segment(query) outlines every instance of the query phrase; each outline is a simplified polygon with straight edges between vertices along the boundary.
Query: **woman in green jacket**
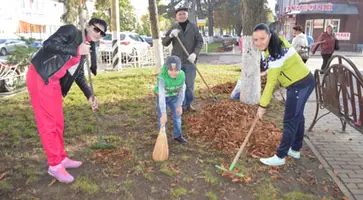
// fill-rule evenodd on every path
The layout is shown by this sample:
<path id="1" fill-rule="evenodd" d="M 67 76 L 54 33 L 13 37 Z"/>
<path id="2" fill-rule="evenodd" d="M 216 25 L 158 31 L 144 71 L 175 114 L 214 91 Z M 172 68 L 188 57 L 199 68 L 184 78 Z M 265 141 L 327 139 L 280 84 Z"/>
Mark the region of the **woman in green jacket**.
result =
<path id="1" fill-rule="evenodd" d="M 266 24 L 259 24 L 254 28 L 253 37 L 254 44 L 261 52 L 261 54 L 264 65 L 268 67 L 267 78 L 267 82 L 260 100 L 260 104 L 256 114 L 261 120 L 272 97 L 275 87 L 278 82 L 287 89 L 284 118 L 283 123 L 283 135 L 276 154 L 272 157 L 268 158 L 261 158 L 260 161 L 267 165 L 276 166 L 285 164 L 285 157 L 288 155 L 295 158 L 300 158 L 300 148 L 301 150 L 304 134 L 304 127 L 305 123 L 304 116 L 304 108 L 307 101 L 315 86 L 314 78 L 312 74 L 296 51 L 286 39 L 281 36 L 279 37 L 276 33 L 272 32 Z"/>

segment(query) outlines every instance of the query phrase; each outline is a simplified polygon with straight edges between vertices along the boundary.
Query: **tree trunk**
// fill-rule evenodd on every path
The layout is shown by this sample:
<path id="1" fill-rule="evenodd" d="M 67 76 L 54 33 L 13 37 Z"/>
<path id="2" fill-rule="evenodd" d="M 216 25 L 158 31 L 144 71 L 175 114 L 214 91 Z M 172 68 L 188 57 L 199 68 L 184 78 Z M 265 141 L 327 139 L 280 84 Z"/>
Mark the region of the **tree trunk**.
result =
<path id="1" fill-rule="evenodd" d="M 196 4 L 196 0 L 190 0 L 191 4 L 190 2 L 191 7 L 190 5 L 189 10 L 188 14 L 189 12 L 189 16 L 188 18 L 190 22 L 195 23 L 196 23 L 196 10 L 195 12 Z"/>
<path id="2" fill-rule="evenodd" d="M 214 21 L 213 10 L 213 6 L 211 2 L 211 0 L 205 0 L 206 4 L 207 2 L 208 10 L 208 36 L 213 38 L 214 34 L 213 25 L 214 27 Z"/>
<path id="3" fill-rule="evenodd" d="M 113 29 L 112 34 L 112 68 L 113 70 L 117 70 L 121 69 L 121 59 L 120 40 L 120 18 L 119 1 L 117 0 L 112 0 L 111 3 L 111 15 L 112 19 L 111 20 Z"/>
<path id="4" fill-rule="evenodd" d="M 153 49 L 155 57 L 155 72 L 159 74 L 161 70 L 163 63 L 164 59 L 163 58 L 163 47 L 161 42 L 159 26 L 158 18 L 158 14 L 156 0 L 149 0 L 149 7 L 150 19 L 152 36 L 153 44 Z"/>
<path id="5" fill-rule="evenodd" d="M 242 64 L 241 69 L 241 91 L 240 99 L 242 103 L 249 104 L 258 104 L 259 102 L 261 90 L 260 73 L 259 63 L 260 59 L 260 54 L 258 50 L 254 47 L 253 43 L 252 36 L 248 36 L 244 35 L 243 38 Z"/>
<path id="6" fill-rule="evenodd" d="M 242 33 L 242 25 L 240 24 L 236 24 L 234 28 L 236 33 L 236 35 L 240 37 Z"/>
<path id="7" fill-rule="evenodd" d="M 254 26 L 259 23 L 266 22 L 263 19 L 265 14 L 264 9 L 264 0 L 242 0 L 241 12 L 242 14 L 243 40 L 242 60 L 241 73 L 241 92 L 240 99 L 242 103 L 249 104 L 258 104 L 259 102 L 261 90 L 260 71 L 259 64 L 261 55 L 259 51 L 253 44 L 252 36 Z"/>
<path id="8" fill-rule="evenodd" d="M 197 8 L 198 19 L 203 19 L 204 17 L 202 11 L 202 9 L 201 0 L 196 0 L 196 4 Z"/>
<path id="9" fill-rule="evenodd" d="M 201 0 L 194 0 L 196 1 L 197 13 L 197 19 L 204 19 L 203 13 L 202 10 Z M 201 29 L 201 31 L 203 36 L 206 36 L 205 31 L 205 27 L 204 25 Z"/>

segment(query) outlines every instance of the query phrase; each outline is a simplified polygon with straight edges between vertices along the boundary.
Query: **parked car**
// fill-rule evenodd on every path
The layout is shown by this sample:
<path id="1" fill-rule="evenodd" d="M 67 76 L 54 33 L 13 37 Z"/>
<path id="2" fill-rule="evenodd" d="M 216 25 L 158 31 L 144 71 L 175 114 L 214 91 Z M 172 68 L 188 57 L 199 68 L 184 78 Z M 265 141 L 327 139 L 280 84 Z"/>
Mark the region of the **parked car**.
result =
<path id="1" fill-rule="evenodd" d="M 36 40 L 34 41 L 30 44 L 30 48 L 31 47 L 38 49 L 42 47 L 42 41 L 40 40 Z"/>
<path id="2" fill-rule="evenodd" d="M 9 53 L 10 53 L 16 50 L 16 47 L 22 46 L 27 47 L 26 43 L 19 38 L 20 37 L 14 36 L 0 36 L 0 54 L 1 56 L 5 56 Z"/>
<path id="3" fill-rule="evenodd" d="M 221 38 L 224 43 L 227 43 L 225 42 L 233 44 L 237 44 L 238 41 L 237 38 L 233 37 L 232 35 L 226 34 L 224 35 L 222 35 Z"/>
<path id="4" fill-rule="evenodd" d="M 136 60 L 138 55 L 143 55 L 147 52 L 150 47 L 150 45 L 139 35 L 135 33 L 131 32 L 120 32 L 120 47 L 119 51 L 121 51 L 122 59 L 123 62 L 130 61 L 135 58 Z M 110 55 L 112 55 L 112 34 L 110 33 L 106 33 L 106 36 L 100 40 L 99 50 L 101 55 L 102 60 L 107 61 L 110 59 Z"/>
<path id="5" fill-rule="evenodd" d="M 151 36 L 147 36 L 143 35 L 144 36 L 141 36 L 144 40 L 145 41 L 152 47 L 153 45 L 152 37 Z"/>

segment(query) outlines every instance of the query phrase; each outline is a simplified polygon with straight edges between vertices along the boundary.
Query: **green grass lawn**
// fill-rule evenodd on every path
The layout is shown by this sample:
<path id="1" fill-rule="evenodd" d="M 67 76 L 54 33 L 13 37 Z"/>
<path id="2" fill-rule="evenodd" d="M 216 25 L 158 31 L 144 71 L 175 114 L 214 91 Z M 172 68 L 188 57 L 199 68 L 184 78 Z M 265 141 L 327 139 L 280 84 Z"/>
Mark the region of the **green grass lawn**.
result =
<path id="1" fill-rule="evenodd" d="M 218 47 L 222 46 L 222 42 L 218 42 L 214 43 L 208 44 L 208 48 L 207 51 L 208 53 L 215 52 L 218 48 Z"/>
<path id="2" fill-rule="evenodd" d="M 70 157 L 83 160 L 85 164 L 79 169 L 70 170 L 71 174 L 75 176 L 76 180 L 72 185 L 56 183 L 48 187 L 52 179 L 47 173 L 47 163 L 38 135 L 34 117 L 27 91 L 12 97 L 0 99 L 0 199 L 133 199 L 190 199 L 194 200 L 207 199 L 258 199 L 262 200 L 271 199 L 282 199 L 286 200 L 301 199 L 321 199 L 325 193 L 321 194 L 317 185 L 301 192 L 295 189 L 291 190 L 285 186 L 275 185 L 267 173 L 268 168 L 262 167 L 254 158 L 237 164 L 245 174 L 254 175 L 259 173 L 264 180 L 254 184 L 234 183 L 220 175 L 213 165 L 223 162 L 230 162 L 232 158 L 227 158 L 218 151 L 211 148 L 206 144 L 191 140 L 187 147 L 170 142 L 170 156 L 168 161 L 161 163 L 152 162 L 151 155 L 156 137 L 158 132 L 157 125 L 155 98 L 152 92 L 156 81 L 156 76 L 153 68 L 143 68 L 139 69 L 129 69 L 119 72 L 107 72 L 99 73 L 93 80 L 95 92 L 100 103 L 101 129 L 108 142 L 116 146 L 117 150 L 101 151 L 90 149 L 91 145 L 97 142 L 97 126 L 89 104 L 75 83 L 64 101 L 65 129 L 64 134 L 66 150 Z M 213 86 L 222 83 L 235 81 L 240 77 L 239 66 L 217 66 L 197 65 L 209 85 Z M 196 85 L 196 99 L 202 104 L 201 96 L 205 97 L 207 94 L 199 91 L 205 91 L 206 87 L 197 74 Z M 275 102 L 271 109 L 275 109 L 281 111 L 281 105 Z M 229 98 L 229 94 L 221 95 L 221 98 Z M 189 128 L 184 125 L 183 131 Z M 307 191 L 314 194 L 303 194 Z M 304 189 L 301 185 L 296 186 Z"/>

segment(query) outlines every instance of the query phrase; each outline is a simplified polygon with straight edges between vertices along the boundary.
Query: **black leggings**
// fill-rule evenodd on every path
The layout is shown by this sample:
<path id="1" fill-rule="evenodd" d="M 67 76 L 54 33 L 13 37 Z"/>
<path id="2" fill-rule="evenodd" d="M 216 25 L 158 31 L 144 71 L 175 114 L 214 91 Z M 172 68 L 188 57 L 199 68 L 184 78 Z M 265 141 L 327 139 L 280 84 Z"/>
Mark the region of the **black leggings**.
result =
<path id="1" fill-rule="evenodd" d="M 322 71 L 326 70 L 327 66 L 328 68 L 327 64 L 329 60 L 332 56 L 332 54 L 321 54 L 323 59 L 323 63 L 321 67 L 321 68 Z"/>

